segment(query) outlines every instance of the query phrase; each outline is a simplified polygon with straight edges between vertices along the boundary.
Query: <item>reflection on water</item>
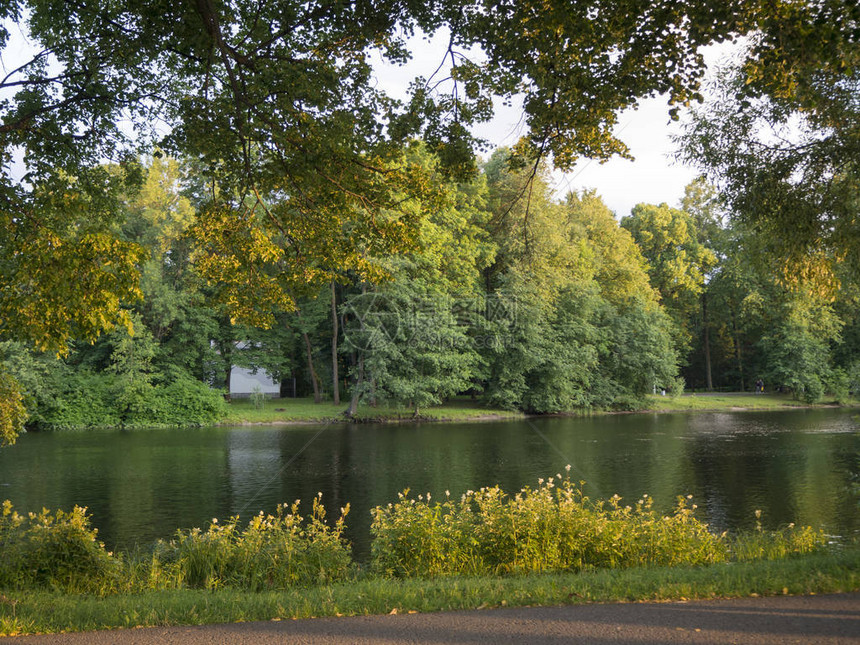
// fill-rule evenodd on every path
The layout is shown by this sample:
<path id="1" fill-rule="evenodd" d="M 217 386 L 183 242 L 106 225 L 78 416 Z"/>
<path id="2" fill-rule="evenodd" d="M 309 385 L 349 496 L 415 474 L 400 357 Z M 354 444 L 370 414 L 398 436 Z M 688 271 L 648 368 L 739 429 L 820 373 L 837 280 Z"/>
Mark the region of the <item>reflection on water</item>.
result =
<path id="1" fill-rule="evenodd" d="M 616 493 L 633 501 L 647 492 L 659 507 L 669 509 L 678 494 L 693 494 L 703 517 L 719 530 L 754 526 L 754 511 L 761 508 L 766 527 L 795 522 L 821 527 L 837 536 L 860 532 L 856 483 L 860 438 L 853 414 L 840 410 L 807 410 L 787 412 L 635 415 L 539 419 L 518 422 L 402 425 L 341 425 L 329 427 L 301 452 L 320 427 L 253 427 L 182 430 L 112 431 L 24 435 L 15 446 L 0 450 L 0 499 L 9 498 L 19 511 L 87 506 L 104 542 L 119 549 L 169 536 L 177 527 L 204 526 L 211 518 L 273 510 L 277 503 L 311 499 L 319 490 L 331 515 L 348 502 L 353 507 L 347 525 L 359 558 L 368 551 L 370 508 L 393 501 L 404 487 L 441 498 L 447 488 L 453 495 L 494 483 L 511 492 L 572 465 L 571 476 L 584 481 L 591 496 L 608 497 Z"/>

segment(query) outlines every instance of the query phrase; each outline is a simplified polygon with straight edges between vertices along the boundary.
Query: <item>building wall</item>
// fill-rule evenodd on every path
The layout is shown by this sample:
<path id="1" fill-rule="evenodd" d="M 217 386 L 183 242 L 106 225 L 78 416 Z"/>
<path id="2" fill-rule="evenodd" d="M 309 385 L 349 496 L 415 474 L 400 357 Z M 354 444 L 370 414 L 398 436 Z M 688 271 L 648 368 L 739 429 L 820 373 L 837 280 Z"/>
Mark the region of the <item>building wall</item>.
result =
<path id="1" fill-rule="evenodd" d="M 263 370 L 258 370 L 256 374 L 252 374 L 250 370 L 234 366 L 231 373 L 230 395 L 239 397 L 248 396 L 255 391 L 255 386 L 258 386 L 261 392 L 270 396 L 278 397 L 280 391 L 280 384 L 272 380 L 268 373 Z"/>

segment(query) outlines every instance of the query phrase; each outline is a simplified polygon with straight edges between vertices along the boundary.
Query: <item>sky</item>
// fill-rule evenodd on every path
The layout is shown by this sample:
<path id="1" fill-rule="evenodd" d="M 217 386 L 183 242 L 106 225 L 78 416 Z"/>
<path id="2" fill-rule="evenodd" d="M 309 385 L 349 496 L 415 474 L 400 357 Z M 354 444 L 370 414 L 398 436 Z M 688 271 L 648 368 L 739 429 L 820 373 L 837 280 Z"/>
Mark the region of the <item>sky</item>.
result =
<path id="1" fill-rule="evenodd" d="M 629 215 L 632 208 L 639 203 L 679 205 L 686 185 L 699 174 L 694 168 L 674 162 L 672 136 L 681 133 L 681 123 L 669 120 L 667 99 L 663 97 L 642 100 L 639 109 L 621 112 L 615 133 L 630 149 L 634 161 L 616 157 L 602 164 L 597 161 L 583 160 L 569 173 L 554 171 L 553 178 L 556 196 L 562 197 L 569 191 L 595 189 L 618 218 Z M 448 41 L 447 33 L 439 33 L 431 38 L 417 36 L 408 41 L 414 56 L 410 64 L 396 67 L 384 64 L 377 58 L 374 65 L 381 88 L 398 98 L 405 98 L 409 82 L 417 75 L 430 76 L 439 65 Z M 503 108 L 497 104 L 497 114 L 493 121 L 475 128 L 475 133 L 486 139 L 494 146 L 513 145 L 525 131 L 518 107 Z M 713 46 L 703 51 L 707 64 L 712 67 L 729 53 L 726 46 Z M 470 57 L 480 58 L 480 53 L 470 52 Z"/>

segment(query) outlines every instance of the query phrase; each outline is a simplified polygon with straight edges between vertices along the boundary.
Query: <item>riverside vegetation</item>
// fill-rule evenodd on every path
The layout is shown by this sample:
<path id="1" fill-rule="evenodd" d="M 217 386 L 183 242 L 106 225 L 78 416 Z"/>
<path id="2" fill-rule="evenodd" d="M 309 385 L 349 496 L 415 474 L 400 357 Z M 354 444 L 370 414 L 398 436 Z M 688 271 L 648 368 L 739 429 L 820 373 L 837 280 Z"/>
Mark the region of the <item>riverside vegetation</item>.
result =
<path id="1" fill-rule="evenodd" d="M 140 191 L 124 195 L 115 234 L 141 248 L 141 299 L 122 302 L 130 322 L 90 341 L 70 341 L 65 356 L 0 332 L 0 404 L 9 409 L 0 418 L 0 434 L 9 442 L 23 428 L 62 428 L 208 425 L 237 416 L 220 398 L 230 387 L 233 366 L 264 371 L 281 384 L 281 394 L 312 398 L 319 410 L 295 411 L 303 418 L 429 416 L 440 403 L 467 396 L 485 409 L 514 415 L 644 409 L 656 387 L 674 395 L 687 388 L 747 391 L 759 379 L 802 402 L 845 401 L 860 389 L 860 289 L 856 274 L 839 263 L 830 282 L 809 279 L 796 284 L 756 254 L 761 242 L 752 229 L 726 219 L 717 191 L 700 180 L 689 184 L 682 209 L 642 204 L 619 222 L 597 194 L 579 191 L 559 200 L 553 193 L 546 167 L 532 173 L 510 167 L 511 150 L 497 150 L 467 183 L 441 180 L 435 155 L 417 142 L 404 151 L 405 158 L 433 177 L 424 199 L 414 201 L 413 245 L 375 258 L 380 270 L 369 276 L 321 271 L 295 294 L 295 308 L 281 309 L 262 299 L 254 305 L 259 321 L 234 316 L 224 302 L 226 285 L 247 284 L 239 268 L 250 251 L 223 257 L 226 275 L 209 275 L 210 261 L 220 253 L 201 244 L 205 201 L 194 190 L 197 170 L 189 163 L 163 158 L 144 159 L 145 181 Z M 262 271 L 274 284 L 285 275 L 277 263 Z M 515 200 L 528 187 L 528 204 Z M 254 407 L 248 417 L 265 416 Z"/>
<path id="2" fill-rule="evenodd" d="M 0 548 L 4 555 L 0 568 L 0 634 L 45 629 L 45 623 L 28 623 L 15 607 L 39 598 L 63 604 L 62 598 L 119 597 L 131 594 L 174 594 L 189 590 L 264 592 L 305 590 L 313 598 L 318 589 L 347 582 L 373 586 L 376 582 L 414 579 L 426 581 L 484 579 L 512 580 L 523 574 L 580 573 L 624 569 L 680 568 L 772 560 L 824 552 L 828 541 L 821 531 L 790 525 L 781 530 L 714 534 L 695 515 L 696 506 L 681 496 L 673 512 L 664 515 L 655 511 L 647 495 L 629 507 L 617 496 L 607 500 L 590 500 L 580 486 L 559 474 L 509 496 L 496 486 L 466 493 L 458 499 L 431 500 L 430 495 L 411 497 L 406 490 L 397 501 L 373 510 L 371 559 L 367 563 L 355 563 L 343 535 L 347 506 L 332 523 L 326 523 L 326 511 L 319 497 L 314 499 L 308 516 L 299 514 L 299 502 L 278 507 L 274 514 L 259 513 L 243 525 L 237 516 L 223 522 L 213 518 L 207 529 L 178 530 L 172 539 L 157 542 L 151 549 L 127 553 L 111 553 L 99 542 L 83 508 L 20 515 L 5 501 L 0 520 Z M 171 622 L 198 622 L 193 612 L 172 617 Z M 860 564 L 852 560 L 851 572 Z"/>

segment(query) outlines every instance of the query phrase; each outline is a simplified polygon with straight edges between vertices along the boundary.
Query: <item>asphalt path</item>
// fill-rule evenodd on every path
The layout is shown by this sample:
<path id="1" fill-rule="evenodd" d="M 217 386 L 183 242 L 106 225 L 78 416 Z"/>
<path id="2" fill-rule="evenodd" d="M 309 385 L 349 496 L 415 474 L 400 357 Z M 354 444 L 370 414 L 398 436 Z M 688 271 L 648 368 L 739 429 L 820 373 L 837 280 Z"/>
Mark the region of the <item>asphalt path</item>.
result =
<path id="1" fill-rule="evenodd" d="M 647 645 L 685 643 L 735 643 L 747 645 L 803 643 L 826 644 L 860 644 L 860 593 L 845 594 L 660 603 L 602 604 L 572 606 L 497 609 L 432 613 L 274 621 L 202 626 L 166 627 L 21 637 L 0 640 L 11 645 L 55 643 L 74 645 L 92 644 L 145 645 L 168 643 L 181 645 L 270 643 L 283 644 L 389 644 L 393 643 L 466 644 L 490 644 L 525 643 L 539 645 L 581 644 L 600 645 L 605 643 Z"/>

